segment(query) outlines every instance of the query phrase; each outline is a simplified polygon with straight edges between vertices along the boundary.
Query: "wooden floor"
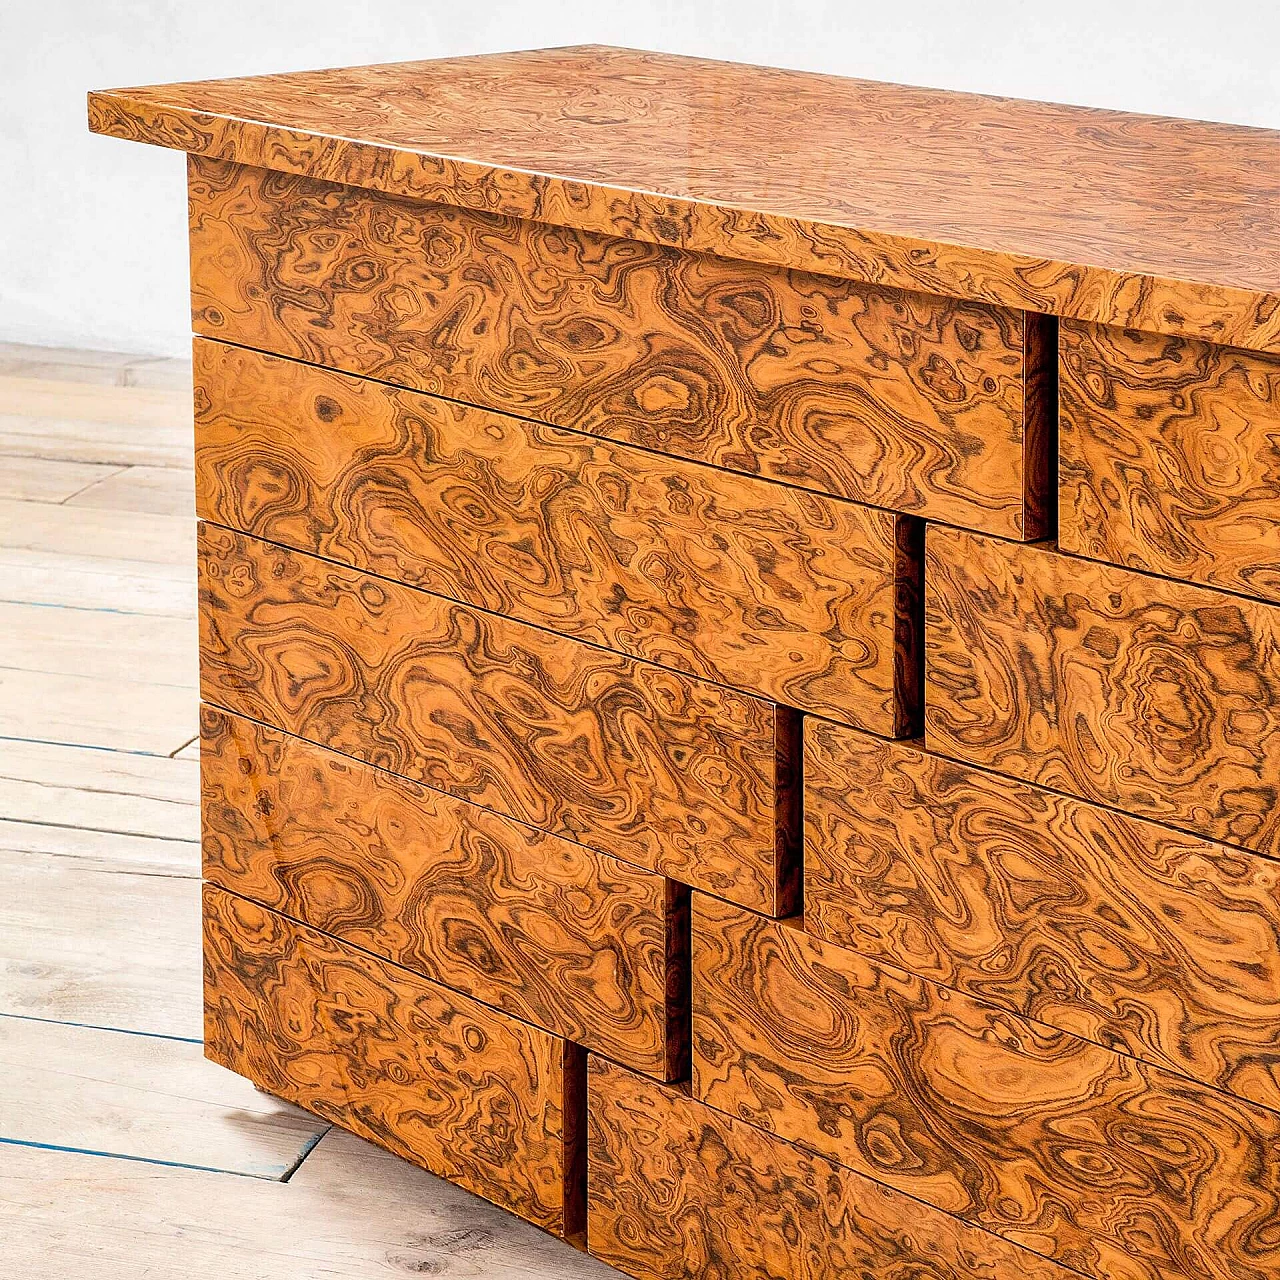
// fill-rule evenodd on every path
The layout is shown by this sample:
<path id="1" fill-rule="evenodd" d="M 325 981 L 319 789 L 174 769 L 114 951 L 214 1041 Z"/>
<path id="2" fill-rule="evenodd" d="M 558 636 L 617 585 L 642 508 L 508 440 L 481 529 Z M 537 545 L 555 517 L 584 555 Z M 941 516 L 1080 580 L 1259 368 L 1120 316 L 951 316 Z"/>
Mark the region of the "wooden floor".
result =
<path id="1" fill-rule="evenodd" d="M 183 362 L 0 345 L 0 1239 L 4 1273 L 35 1280 L 81 1273 L 103 1280 L 177 1276 L 220 1280 L 417 1275 L 571 1280 L 617 1274 L 465 1193 L 259 1092 L 201 1056 L 196 652 L 189 369 Z"/>

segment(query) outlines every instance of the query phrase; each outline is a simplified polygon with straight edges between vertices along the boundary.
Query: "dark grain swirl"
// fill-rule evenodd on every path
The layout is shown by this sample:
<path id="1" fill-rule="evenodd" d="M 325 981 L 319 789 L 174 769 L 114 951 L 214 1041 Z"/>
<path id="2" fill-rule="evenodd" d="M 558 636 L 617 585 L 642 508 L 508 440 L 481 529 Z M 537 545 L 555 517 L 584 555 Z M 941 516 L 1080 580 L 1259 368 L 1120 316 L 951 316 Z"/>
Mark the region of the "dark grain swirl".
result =
<path id="1" fill-rule="evenodd" d="M 779 800 L 778 723 L 772 706 L 727 690 L 205 524 L 200 533 L 202 693 L 206 701 L 690 884 L 771 910 L 792 874 L 779 853 Z"/>
<path id="2" fill-rule="evenodd" d="M 200 720 L 204 876 L 228 889 L 536 1025 L 663 1079 L 676 1078 L 685 1063 L 685 1027 L 668 1006 L 668 986 L 680 991 L 686 981 L 679 917 L 670 900 L 682 892 L 662 877 L 222 711 L 205 707 Z"/>
<path id="3" fill-rule="evenodd" d="M 194 328 L 205 335 L 702 461 L 889 508 L 1016 537 L 1041 535 L 1027 520 L 1043 503 L 1027 499 L 1025 389 L 1031 322 L 1023 313 L 718 258 L 441 205 L 430 205 L 288 175 L 193 158 L 190 183 Z"/>
<path id="4" fill-rule="evenodd" d="M 915 688 L 895 669 L 895 642 L 913 643 L 914 613 L 899 611 L 894 574 L 917 575 L 920 549 L 896 566 L 916 520 L 679 460 L 238 348 L 200 340 L 195 343 L 198 508 L 204 518 L 655 663 L 891 736 L 911 725 Z"/>
<path id="5" fill-rule="evenodd" d="M 1029 548 L 931 526 L 926 541 L 926 741 L 939 752 L 1271 856 L 1280 852 L 1280 609 L 1227 594 Z"/>
<path id="6" fill-rule="evenodd" d="M 1101 1280 L 1187 1280 L 1265 1280 L 1280 1267 L 1280 1121 L 1272 1112 L 893 969 L 705 896 L 695 894 L 693 943 L 694 1097 Z"/>
<path id="7" fill-rule="evenodd" d="M 809 720 L 805 728 L 805 926 L 818 936 L 1004 1007 L 1280 1111 L 1280 864 L 830 724 Z"/>
<path id="8" fill-rule="evenodd" d="M 581 1049 L 208 884 L 204 890 L 205 1039 L 207 1055 L 271 1093 L 300 1105 L 559 1235 L 578 1231 L 565 1177 L 576 1156 L 566 1148 L 565 1097 L 585 1065 Z"/>
<path id="9" fill-rule="evenodd" d="M 1061 396 L 1061 548 L 1098 559 L 1280 601 L 1280 358 L 1153 334 L 1068 322 L 1062 325 Z"/>
<path id="10" fill-rule="evenodd" d="M 592 1254 L 642 1280 L 837 1280 L 1070 1280 L 1071 1273 L 1051 1262 L 708 1107 L 671 1088 L 652 1083 L 593 1055 L 589 1062 L 589 1237 Z"/>

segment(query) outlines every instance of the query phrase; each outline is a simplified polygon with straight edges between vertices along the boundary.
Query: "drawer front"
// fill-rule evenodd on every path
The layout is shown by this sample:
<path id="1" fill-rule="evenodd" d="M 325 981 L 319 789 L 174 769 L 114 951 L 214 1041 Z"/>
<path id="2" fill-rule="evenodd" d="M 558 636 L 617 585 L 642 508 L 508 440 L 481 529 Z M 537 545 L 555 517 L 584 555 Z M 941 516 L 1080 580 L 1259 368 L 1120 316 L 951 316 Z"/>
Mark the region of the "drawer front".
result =
<path id="1" fill-rule="evenodd" d="M 205 1054 L 275 1095 L 298 1104 L 557 1234 L 569 1235 L 583 1228 L 583 1189 L 578 1183 L 585 1059 L 583 1050 L 213 886 L 204 886 Z"/>
<path id="2" fill-rule="evenodd" d="M 190 162 L 193 327 L 201 334 L 698 460 L 839 496 L 1019 538 L 1043 533 L 1045 466 L 1044 401 L 1053 361 L 1052 324 L 1025 313 L 675 250 L 193 157 Z"/>
<path id="3" fill-rule="evenodd" d="M 1273 1229 L 1280 1206 L 1280 1115 L 1111 1051 L 991 1007 L 944 988 L 699 894 L 693 908 L 693 1092 L 697 1099 L 1102 1280 L 1199 1276 L 1221 1280 L 1263 1280 L 1280 1268 L 1280 1240 Z"/>
<path id="4" fill-rule="evenodd" d="M 212 526 L 200 526 L 201 685 L 203 700 L 676 879 L 771 910 L 794 893 L 793 832 L 779 828 L 794 820 L 790 761 L 795 720 L 761 701 Z"/>
<path id="5" fill-rule="evenodd" d="M 830 1280 L 839 1276 L 864 1280 L 1070 1280 L 1071 1273 L 1049 1261 L 695 1101 L 679 1090 L 657 1084 L 591 1055 L 588 1079 L 588 1236 L 592 1254 L 640 1280 L 686 1280 L 687 1276 L 731 1277 L 735 1280 Z"/>
<path id="6" fill-rule="evenodd" d="M 939 528 L 928 530 L 926 558 L 926 742 L 943 753 L 1271 856 L 1280 852 L 1280 609 L 1220 592 Z"/>
<path id="7" fill-rule="evenodd" d="M 1280 358 L 1187 340 L 1063 320 L 1061 332 L 1060 543 L 1063 549 L 1106 561 L 1280 601 Z"/>
<path id="8" fill-rule="evenodd" d="M 204 878 L 496 1008 L 660 1078 L 673 1079 L 684 1071 L 687 1030 L 678 999 L 685 989 L 687 891 L 662 877 L 228 713 L 205 707 L 200 718 Z"/>
<path id="9" fill-rule="evenodd" d="M 805 731 L 805 927 L 822 938 L 996 1004 L 1280 1111 L 1280 864 L 834 725 L 808 720 Z"/>
<path id="10" fill-rule="evenodd" d="M 195 343 L 198 510 L 207 519 L 649 661 L 890 736 L 910 726 L 916 700 L 912 604 L 918 578 L 919 532 L 910 518 L 836 500 L 243 349 L 200 340 Z"/>

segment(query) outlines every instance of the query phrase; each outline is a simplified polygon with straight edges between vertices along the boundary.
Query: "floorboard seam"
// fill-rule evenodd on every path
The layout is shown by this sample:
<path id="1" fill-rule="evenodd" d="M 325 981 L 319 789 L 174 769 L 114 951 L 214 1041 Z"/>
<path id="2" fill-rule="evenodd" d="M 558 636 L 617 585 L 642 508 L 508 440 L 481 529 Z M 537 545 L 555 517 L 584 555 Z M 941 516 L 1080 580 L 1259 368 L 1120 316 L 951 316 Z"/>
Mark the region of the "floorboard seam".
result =
<path id="1" fill-rule="evenodd" d="M 324 1129 L 307 1139 L 297 1157 L 292 1164 L 278 1180 L 287 1184 L 307 1158 L 316 1148 L 322 1139 L 333 1130 L 334 1125 L 327 1125 Z"/>
<path id="2" fill-rule="evenodd" d="M 87 1148 L 0 1137 L 0 1145 L 26 1148 L 61 1153 L 83 1155 L 143 1164 L 239 1177 L 265 1182 L 281 1182 L 282 1178 L 204 1165 L 146 1157 Z"/>
<path id="3" fill-rule="evenodd" d="M 153 833 L 129 830 L 120 828 L 89 825 L 74 823 L 61 823 L 5 816 L 0 816 L 0 827 L 9 824 L 58 830 L 84 831 L 93 834 L 119 835 L 124 837 L 199 846 L 201 842 L 199 838 L 159 835 Z M 12 781 L 1 777 L 0 781 Z"/>
<path id="4" fill-rule="evenodd" d="M 52 505 L 65 505 L 77 497 L 87 492 L 94 487 L 129 470 L 130 466 L 122 466 L 107 475 L 96 478 L 78 490 L 70 494 L 59 502 Z"/>
<path id="5" fill-rule="evenodd" d="M 80 612 L 106 613 L 124 616 L 162 618 L 176 619 L 182 621 L 192 621 L 195 617 L 194 613 L 181 614 L 143 611 L 105 607 L 81 606 L 6 598 L 0 598 L 0 604 L 17 605 L 40 608 L 57 609 Z"/>
<path id="6" fill-rule="evenodd" d="M 132 755 L 158 759 L 172 758 L 165 753 L 160 752 L 121 748 L 62 740 L 53 740 L 0 734 L 0 742 L 11 742 L 99 751 L 115 754 Z"/>
<path id="7" fill-rule="evenodd" d="M 199 1038 L 144 1031 L 115 1027 L 22 1014 L 0 1012 L 0 1019 L 7 1019 L 106 1032 L 192 1044 L 203 1045 L 203 1039 Z"/>

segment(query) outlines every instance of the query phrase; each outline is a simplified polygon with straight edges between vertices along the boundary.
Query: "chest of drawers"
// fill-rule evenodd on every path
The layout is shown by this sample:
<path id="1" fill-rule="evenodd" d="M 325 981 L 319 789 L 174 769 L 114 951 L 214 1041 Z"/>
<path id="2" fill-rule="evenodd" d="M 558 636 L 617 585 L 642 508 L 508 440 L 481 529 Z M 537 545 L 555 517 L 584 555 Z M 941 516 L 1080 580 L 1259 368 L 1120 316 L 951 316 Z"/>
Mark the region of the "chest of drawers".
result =
<path id="1" fill-rule="evenodd" d="M 587 47 L 96 93 L 88 106 L 95 131 L 188 152 L 199 545 L 207 1053 L 261 1085 L 493 1201 L 641 1279 L 1262 1280 L 1280 1270 L 1280 588 L 1280 135 Z"/>

